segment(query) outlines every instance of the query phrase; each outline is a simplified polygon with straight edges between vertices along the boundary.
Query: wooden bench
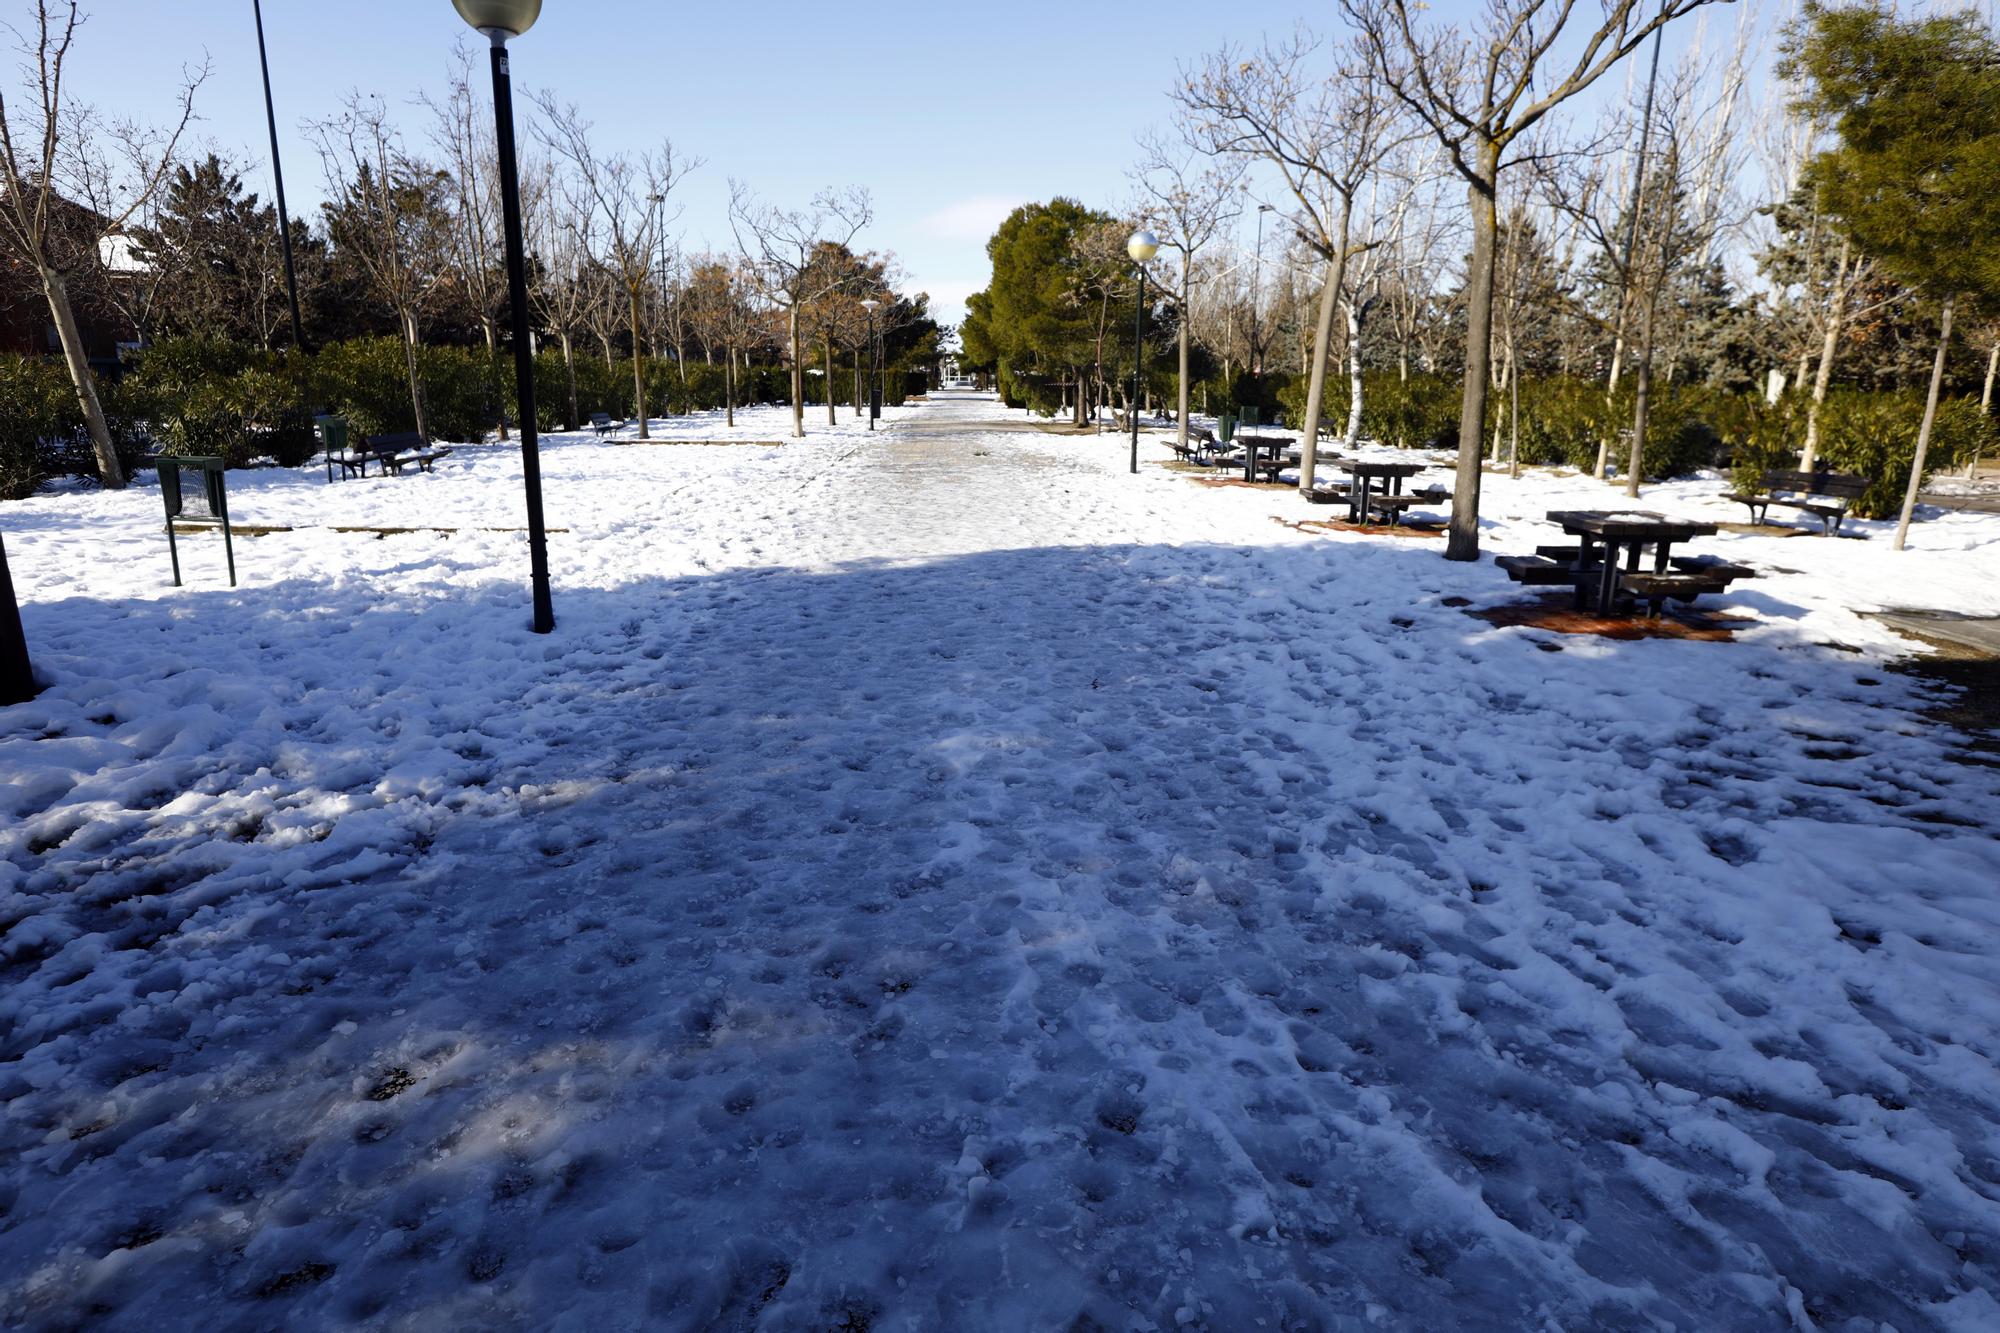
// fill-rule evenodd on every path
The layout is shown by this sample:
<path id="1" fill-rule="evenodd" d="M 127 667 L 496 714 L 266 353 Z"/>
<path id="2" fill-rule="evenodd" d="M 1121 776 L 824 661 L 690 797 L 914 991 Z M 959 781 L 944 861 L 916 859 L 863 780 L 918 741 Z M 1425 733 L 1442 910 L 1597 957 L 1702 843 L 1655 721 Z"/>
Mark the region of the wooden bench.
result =
<path id="1" fill-rule="evenodd" d="M 332 460 L 339 465 L 347 476 L 366 477 L 369 464 L 378 464 L 382 475 L 401 475 L 405 468 L 413 465 L 425 472 L 431 472 L 435 462 L 450 455 L 452 451 L 449 447 L 431 448 L 423 436 L 414 431 L 364 437 L 358 446 Z"/>
<path id="2" fill-rule="evenodd" d="M 590 428 L 601 438 L 605 437 L 620 429 L 626 424 L 622 421 L 614 422 L 608 413 L 598 412 L 592 414 L 590 418 Z"/>
<path id="3" fill-rule="evenodd" d="M 1449 503 L 1452 497 L 1449 493 L 1435 488 L 1429 491 L 1398 494 L 1371 494 L 1368 499 L 1368 509 L 1371 516 L 1385 518 L 1393 528 L 1401 523 L 1404 513 L 1411 508 L 1429 508 Z"/>
<path id="4" fill-rule="evenodd" d="M 1756 577 L 1755 569 L 1712 557 L 1671 557 L 1672 571 L 1667 573 L 1629 572 L 1619 576 L 1619 588 L 1646 605 L 1649 617 L 1657 618 L 1665 601 L 1691 602 L 1701 595 L 1725 591 L 1734 581 Z M 1498 556 L 1494 561 L 1514 581 L 1529 586 L 1571 585 L 1586 577 L 1595 577 L 1595 569 L 1580 569 L 1581 546 L 1542 546 L 1535 556 Z"/>
<path id="5" fill-rule="evenodd" d="M 1561 562 L 1541 556 L 1496 556 L 1495 563 L 1506 572 L 1513 581 L 1529 586 L 1571 586 L 1577 581 L 1577 570 L 1574 564 Z"/>
<path id="6" fill-rule="evenodd" d="M 1760 493 L 1748 495 L 1736 493 L 1727 497 L 1749 508 L 1753 523 L 1764 524 L 1768 507 L 1775 506 L 1796 509 L 1819 518 L 1823 526 L 1823 535 L 1837 535 L 1851 502 L 1861 496 L 1871 485 L 1865 477 L 1821 471 L 1768 470 L 1762 475 Z"/>

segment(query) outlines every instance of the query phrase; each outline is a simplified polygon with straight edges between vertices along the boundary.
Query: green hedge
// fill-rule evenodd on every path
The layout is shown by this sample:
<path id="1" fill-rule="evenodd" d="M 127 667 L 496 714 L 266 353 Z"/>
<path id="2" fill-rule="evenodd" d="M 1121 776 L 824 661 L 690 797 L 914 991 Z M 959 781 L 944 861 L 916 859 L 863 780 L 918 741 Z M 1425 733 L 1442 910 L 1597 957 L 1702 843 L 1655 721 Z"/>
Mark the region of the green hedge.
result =
<path id="1" fill-rule="evenodd" d="M 83 416 L 69 378 L 55 359 L 0 358 L 0 499 L 21 499 L 32 493 L 53 469 L 48 443 L 70 437 L 83 428 Z"/>
<path id="2" fill-rule="evenodd" d="M 1831 391 L 1821 411 L 1818 462 L 1829 470 L 1868 477 L 1873 484 L 1850 508 L 1860 517 L 1885 518 L 1901 512 L 1927 394 L 1915 389 L 1886 393 L 1845 390 Z M 1755 486 L 1763 469 L 1796 467 L 1798 446 L 1803 445 L 1807 405 L 1803 399 L 1790 399 L 1765 410 L 1744 434 L 1734 458 L 1737 484 Z M 1926 474 L 1963 465 L 1977 453 L 1992 453 L 2000 442 L 2000 426 L 1971 397 L 1941 400 L 1926 458 Z"/>

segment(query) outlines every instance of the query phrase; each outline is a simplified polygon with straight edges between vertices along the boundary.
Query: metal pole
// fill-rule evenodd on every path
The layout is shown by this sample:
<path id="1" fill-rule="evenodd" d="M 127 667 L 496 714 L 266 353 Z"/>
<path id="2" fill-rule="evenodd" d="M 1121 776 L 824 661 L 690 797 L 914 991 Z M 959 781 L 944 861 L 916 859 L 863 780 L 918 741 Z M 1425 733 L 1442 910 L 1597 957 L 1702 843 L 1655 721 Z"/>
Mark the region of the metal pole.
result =
<path id="1" fill-rule="evenodd" d="M 533 631 L 541 635 L 553 631 L 554 625 L 542 498 L 532 349 L 523 232 L 506 32 L 490 31 L 497 139 L 509 281 L 509 297 L 516 366 L 519 428 L 528 516 L 533 598 Z"/>
<path id="2" fill-rule="evenodd" d="M 32 671 L 4 547 L 4 538 L 0 538 L 0 706 L 24 702 L 34 697 L 38 690 Z"/>
<path id="3" fill-rule="evenodd" d="M 277 209 L 281 235 L 281 246 L 287 281 L 291 323 L 296 347 L 302 352 L 309 352 L 303 333 L 298 291 L 272 94 L 261 13 L 261 0 L 253 0 L 271 151 Z"/>
<path id="4" fill-rule="evenodd" d="M 1128 409 L 1131 420 L 1130 472 L 1136 475 L 1138 471 L 1139 429 L 1139 407 L 1143 368 L 1143 340 L 1145 297 L 1147 270 L 1142 266 L 1138 267 L 1139 280 L 1137 300 L 1135 304 L 1135 336 L 1133 390 Z"/>

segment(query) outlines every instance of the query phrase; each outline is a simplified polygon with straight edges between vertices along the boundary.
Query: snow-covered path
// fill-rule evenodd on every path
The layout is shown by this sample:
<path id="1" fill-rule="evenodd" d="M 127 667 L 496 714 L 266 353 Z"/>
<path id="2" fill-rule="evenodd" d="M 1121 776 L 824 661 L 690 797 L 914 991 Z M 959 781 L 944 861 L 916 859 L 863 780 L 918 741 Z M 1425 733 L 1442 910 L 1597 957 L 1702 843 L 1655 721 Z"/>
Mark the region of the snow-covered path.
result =
<path id="1" fill-rule="evenodd" d="M 276 535 L 253 544 L 245 589 L 167 593 L 114 572 L 24 575 L 82 542 L 157 564 L 137 496 L 49 501 L 18 548 L 31 632 L 59 684 L 0 721 L 10 829 L 0 843 L 0 1319 L 30 1327 L 1125 1328 L 1991 1328 L 2000 1320 L 2000 857 L 1995 773 L 1952 762 L 1875 639 L 1829 651 L 1825 624 L 1866 634 L 1803 576 L 1745 596 L 1771 623 L 1735 644 L 1573 641 L 1487 626 L 1445 602 L 1514 596 L 1490 566 L 1447 566 L 1425 542 L 1312 537 L 1271 524 L 1272 496 L 1123 474 L 1120 442 L 979 431 L 994 404 L 952 400 L 792 450 L 552 450 L 559 634 L 523 633 L 518 538 Z M 262 512 L 383 500 L 472 525 L 510 479 L 501 453 L 398 489 L 275 487 Z M 1543 500 L 1494 501 L 1503 537 Z"/>

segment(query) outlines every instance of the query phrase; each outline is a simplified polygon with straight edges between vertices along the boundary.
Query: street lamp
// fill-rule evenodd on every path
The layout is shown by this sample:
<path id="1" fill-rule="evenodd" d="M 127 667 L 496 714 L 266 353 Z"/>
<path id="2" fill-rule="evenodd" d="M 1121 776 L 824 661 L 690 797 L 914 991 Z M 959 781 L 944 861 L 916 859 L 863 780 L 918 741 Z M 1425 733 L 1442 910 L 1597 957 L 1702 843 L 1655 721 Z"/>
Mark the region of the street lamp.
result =
<path id="1" fill-rule="evenodd" d="M 39 692 L 32 673 L 24 632 L 20 619 L 4 547 L 4 540 L 0 538 L 0 706 L 24 702 Z"/>
<path id="2" fill-rule="evenodd" d="M 1147 273 L 1146 265 L 1156 256 L 1160 248 L 1160 241 L 1151 231 L 1142 229 L 1134 232 L 1128 240 L 1127 251 L 1137 268 L 1139 279 L 1135 315 L 1135 335 L 1133 389 L 1128 409 L 1131 417 L 1131 438 L 1130 471 L 1136 475 L 1138 471 L 1139 429 L 1139 406 L 1143 367 L 1143 346 L 1145 293 Z"/>
<path id="3" fill-rule="evenodd" d="M 875 313 L 882 303 L 878 299 L 868 298 L 859 302 L 868 314 L 868 343 L 870 359 L 869 408 L 868 415 L 870 432 L 874 431 L 879 413 L 879 386 L 880 363 L 875 330 Z"/>
<path id="4" fill-rule="evenodd" d="M 539 17 L 543 0 L 452 0 L 460 16 L 490 39 L 496 128 L 517 381 L 521 444 L 529 526 L 534 632 L 545 635 L 554 629 L 539 462 L 532 344 L 507 40 L 524 34 Z"/>
<path id="5" fill-rule="evenodd" d="M 303 333 L 294 257 L 276 125 L 261 11 L 261 0 L 253 0 L 253 14 L 257 34 L 275 186 L 275 197 L 280 231 L 282 255 L 286 275 L 291 327 L 295 346 L 303 356 L 307 351 Z"/>

